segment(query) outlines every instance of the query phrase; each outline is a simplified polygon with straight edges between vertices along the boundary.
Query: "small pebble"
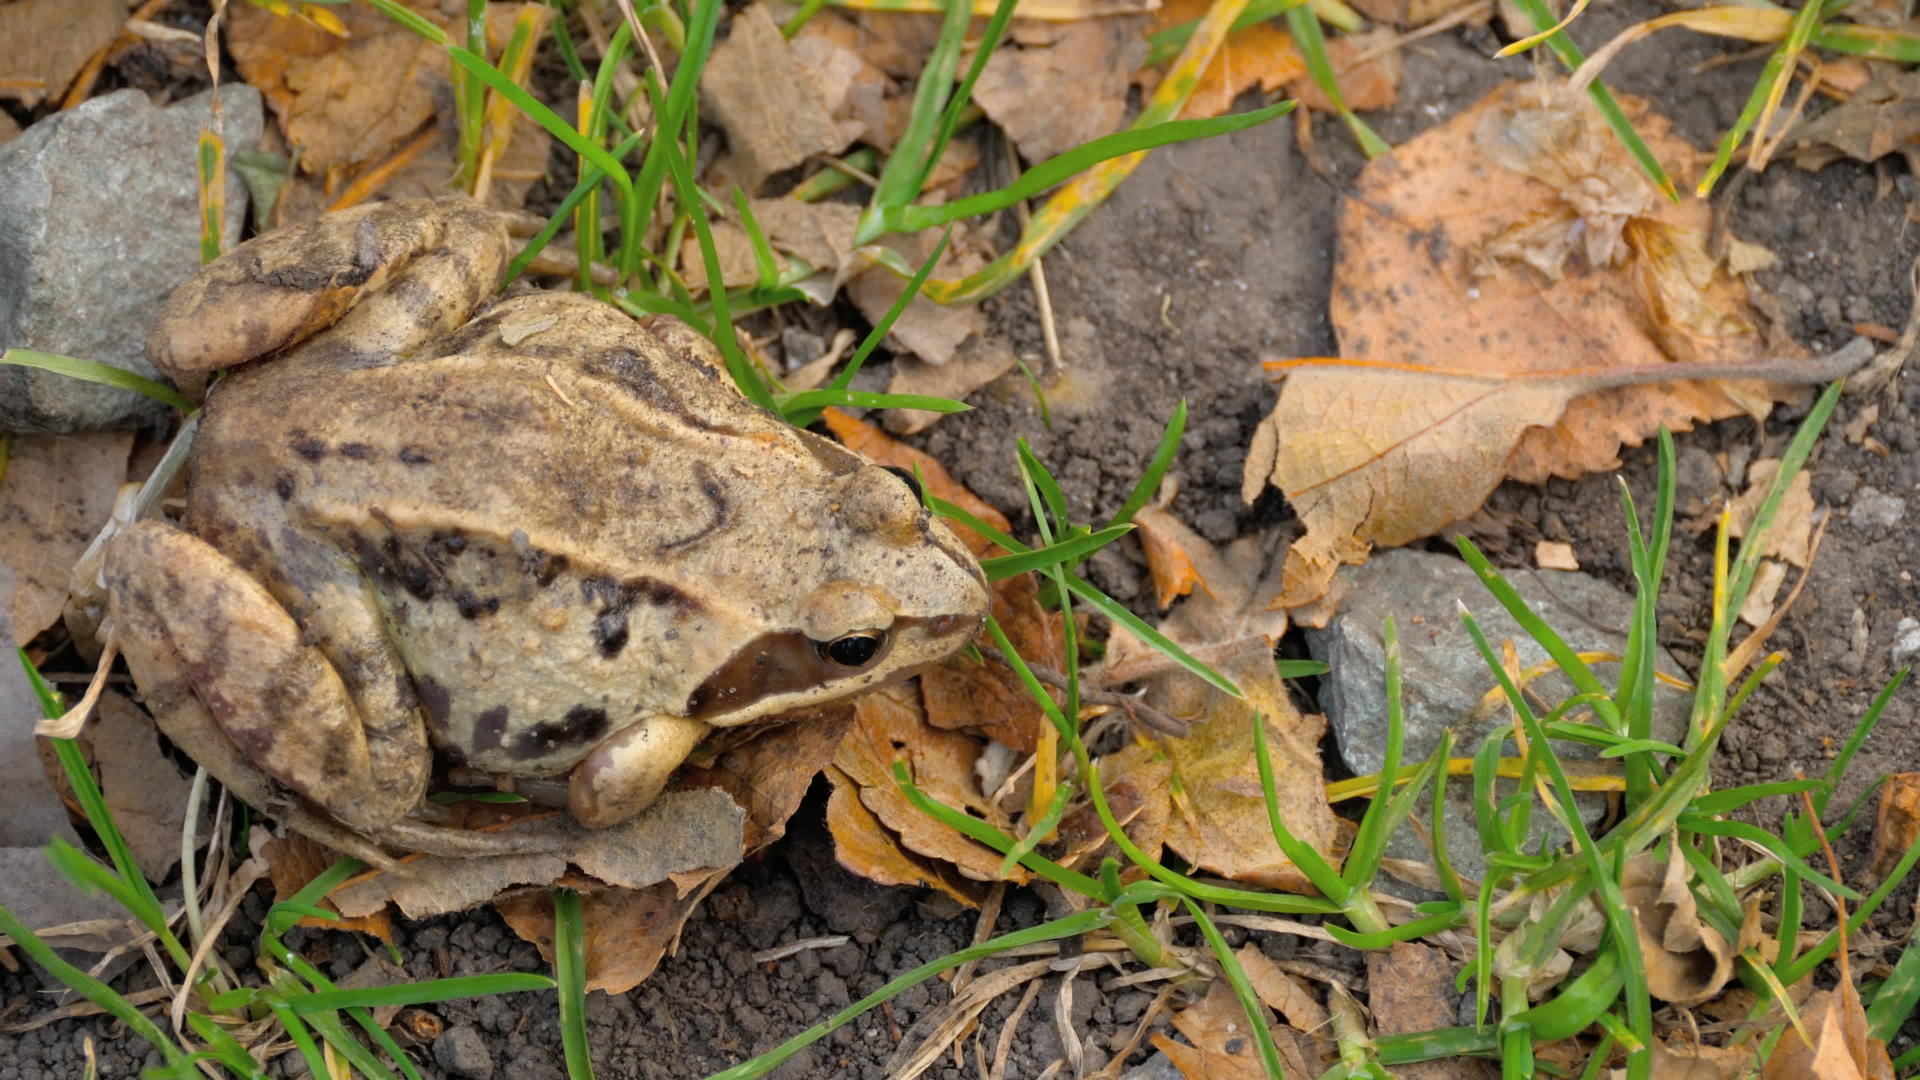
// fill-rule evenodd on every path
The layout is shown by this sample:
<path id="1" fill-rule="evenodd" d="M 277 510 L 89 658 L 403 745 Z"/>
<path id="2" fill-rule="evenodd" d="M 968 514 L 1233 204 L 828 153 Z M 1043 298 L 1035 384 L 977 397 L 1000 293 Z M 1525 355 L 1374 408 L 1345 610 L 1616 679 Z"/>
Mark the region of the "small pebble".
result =
<path id="1" fill-rule="evenodd" d="M 1890 649 L 1890 660 L 1895 667 L 1909 665 L 1920 653 L 1920 620 L 1912 617 L 1903 617 L 1896 626 L 1892 645 Z"/>
<path id="2" fill-rule="evenodd" d="M 1886 494 L 1873 487 L 1862 485 L 1855 493 L 1852 507 L 1848 516 L 1851 523 L 1857 526 L 1869 528 L 1889 529 L 1901 521 L 1905 512 L 1905 499 Z"/>
<path id="3" fill-rule="evenodd" d="M 494 1069 L 493 1059 L 482 1035 L 473 1026 L 462 1024 L 448 1029 L 433 1041 L 433 1055 L 436 1062 L 451 1075 L 469 1080 L 490 1080 Z"/>

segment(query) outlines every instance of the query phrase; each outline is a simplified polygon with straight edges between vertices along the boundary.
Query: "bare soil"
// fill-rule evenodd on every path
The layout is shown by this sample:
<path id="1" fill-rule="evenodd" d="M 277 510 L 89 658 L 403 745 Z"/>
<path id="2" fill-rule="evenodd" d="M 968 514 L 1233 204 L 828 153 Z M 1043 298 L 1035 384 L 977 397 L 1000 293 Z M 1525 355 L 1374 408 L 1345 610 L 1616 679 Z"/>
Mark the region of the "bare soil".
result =
<path id="1" fill-rule="evenodd" d="M 983 497 L 1012 513 L 1024 504 L 1012 456 L 1015 437 L 1029 438 L 1086 519 L 1113 511 L 1126 495 L 1179 398 L 1192 408 L 1172 511 L 1217 543 L 1291 517 L 1273 492 L 1249 508 L 1239 501 L 1243 447 L 1275 398 L 1257 363 L 1262 357 L 1327 354 L 1335 347 L 1326 315 L 1334 207 L 1362 163 L 1342 126 L 1316 115 L 1308 154 L 1289 119 L 1214 141 L 1160 150 L 1046 262 L 1066 360 L 1049 392 L 1054 424 L 1044 427 L 1024 378 L 1014 375 L 975 396 L 976 411 L 944 420 L 919 441 Z M 904 971 L 971 941 L 974 915 L 852 877 L 834 863 L 817 789 L 784 842 L 734 875 L 688 924 L 677 954 L 634 994 L 589 1000 L 596 1069 L 602 1077 L 697 1078 L 770 1048 Z M 1847 512 L 1866 489 L 1913 500 L 1920 491 L 1920 386 L 1898 381 L 1868 431 L 1890 450 L 1882 456 L 1828 434 L 1811 460 L 1815 497 L 1836 511 L 1808 589 L 1773 641 L 1792 658 L 1729 730 L 1714 779 L 1721 787 L 1821 771 L 1886 678 L 1895 623 L 1920 613 L 1920 586 L 1911 573 L 1920 525 L 1911 513 L 1884 527 L 1859 524 Z M 1719 198 L 1730 229 L 1784 257 L 1760 282 L 1782 298 L 1792 336 L 1814 350 L 1843 343 L 1856 321 L 1902 327 L 1913 300 L 1908 278 L 1920 241 L 1906 214 L 1916 186 L 1904 167 L 1840 164 L 1811 175 L 1784 164 L 1723 185 Z M 1502 487 L 1465 530 L 1507 565 L 1527 564 L 1537 538 L 1570 541 L 1587 571 L 1630 589 L 1616 479 L 1598 475 L 1581 481 Z M 1752 58 L 1696 71 L 1740 47 L 1671 30 L 1628 50 L 1606 73 L 1613 87 L 1653 99 L 1695 145 L 1707 148 L 1734 119 L 1761 66 Z M 1410 45 L 1399 106 L 1368 118 L 1388 141 L 1401 141 L 1473 103 L 1498 80 L 1530 77 L 1531 60 L 1489 60 L 1502 41 L 1488 29 L 1461 29 Z M 527 994 L 433 1007 L 447 1029 L 471 1028 L 485 1049 L 486 1075 L 532 1080 L 564 1076 L 552 996 Z M 490 911 L 403 927 L 398 945 L 411 977 L 544 968 Z M 860 1019 L 791 1061 L 776 1076 L 879 1078 L 916 1021 L 949 997 L 935 981 Z M 104 1078 L 134 1075 L 146 1047 L 95 1018 L 0 1038 L 0 1080 L 79 1077 L 90 1038 Z M 1777 454 L 1799 417 L 1788 407 L 1763 426 L 1736 419 L 1682 435 L 1684 516 L 1739 488 L 1718 467 Z M 1661 613 L 1664 644 L 1695 663 L 1707 620 L 1712 534 L 1678 532 Z M 1100 970 L 1076 980 L 1064 1019 L 1085 1038 L 1090 1068 L 1105 1061 L 1147 1006 L 1147 992 L 1099 989 L 1114 973 Z M 1920 701 L 1910 692 L 1896 697 L 1851 772 L 1843 801 L 1883 772 L 1920 769 Z M 1014 1034 L 1006 1076 L 1036 1077 L 1061 1054 L 1054 975 Z M 995 330 L 1034 358 L 1042 351 L 1032 292 L 1024 283 L 989 302 Z M 948 1055 L 924 1075 L 949 1080 L 981 1076 L 1015 996 L 990 1006 L 958 1063 Z M 1095 561 L 1096 581 L 1143 610 L 1150 606 L 1138 553 L 1121 548 Z M 1573 31 L 1589 50 L 1660 8 L 1640 0 L 1591 9 Z M 304 940 L 336 976 L 363 966 L 373 953 L 350 935 L 313 931 Z M 11 1022 L 47 1006 L 33 974 L 0 974 L 0 1015 Z M 1293 938 L 1263 937 L 1267 952 L 1355 971 L 1352 961 Z M 1038 894 L 1012 891 L 996 928 L 1002 932 L 1049 917 Z M 849 943 L 755 963 L 753 952 L 824 934 L 849 934 Z M 1637 494 L 1653 491 L 1653 454 L 1645 448 L 1627 454 L 1623 476 Z M 418 1046 L 423 1076 L 453 1075 L 451 1047 Z M 1890 935 L 1911 919 L 1911 883 L 1875 924 Z M 250 929 L 230 937 L 235 966 L 251 969 Z M 1869 402 L 1847 400 L 1833 419 L 1833 433 Z M 1844 850 L 1857 870 L 1865 849 L 1856 841 Z M 256 924 L 266 901 L 256 895 L 247 907 Z M 1920 1033 L 1910 1022 L 1896 1056 Z"/>

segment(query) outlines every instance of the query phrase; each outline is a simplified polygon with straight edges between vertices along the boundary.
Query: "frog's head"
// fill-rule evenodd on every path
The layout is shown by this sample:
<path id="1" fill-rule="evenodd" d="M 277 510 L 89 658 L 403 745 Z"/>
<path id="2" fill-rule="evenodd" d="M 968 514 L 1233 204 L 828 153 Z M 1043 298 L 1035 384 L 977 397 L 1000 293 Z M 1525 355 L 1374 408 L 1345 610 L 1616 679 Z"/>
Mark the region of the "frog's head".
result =
<path id="1" fill-rule="evenodd" d="M 991 601 L 981 566 L 950 529 L 922 506 L 909 481 L 858 458 L 860 463 L 823 488 L 819 514 L 828 524 L 827 539 L 794 561 L 796 587 L 780 627 L 761 634 L 713 671 L 689 696 L 686 715 L 727 727 L 794 709 L 820 705 L 920 671 L 953 655 L 979 630 Z"/>

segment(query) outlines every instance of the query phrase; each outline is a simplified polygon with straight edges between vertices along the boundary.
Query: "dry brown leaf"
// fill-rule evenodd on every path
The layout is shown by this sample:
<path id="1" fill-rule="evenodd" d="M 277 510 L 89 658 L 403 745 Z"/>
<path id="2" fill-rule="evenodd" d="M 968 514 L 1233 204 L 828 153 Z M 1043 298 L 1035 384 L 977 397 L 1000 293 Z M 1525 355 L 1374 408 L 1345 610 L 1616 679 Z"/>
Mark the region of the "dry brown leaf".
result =
<path id="1" fill-rule="evenodd" d="M 1306 67 L 1289 34 L 1267 19 L 1230 34 L 1196 84 L 1181 115 L 1190 118 L 1212 117 L 1228 112 L 1239 93 L 1254 87 L 1270 93 L 1305 75 Z M 1208 0 L 1167 0 L 1155 15 L 1154 30 L 1163 30 L 1203 17 L 1210 6 Z"/>
<path id="2" fill-rule="evenodd" d="M 1005 663 L 977 660 L 960 653 L 922 674 L 921 685 L 927 722 L 945 730 L 975 730 L 1025 755 L 1035 751 L 1042 726 L 1049 723 L 1041 706 L 1029 694 L 1023 681 Z M 1022 659 L 1060 671 L 1065 666 L 1059 614 L 1043 610 L 1038 601 L 1038 577 L 1028 572 L 993 584 L 992 614 Z M 992 637 L 983 630 L 975 640 L 982 645 L 993 645 Z"/>
<path id="3" fill-rule="evenodd" d="M 1040 162 L 1090 140 L 1117 131 L 1126 118 L 1127 87 L 1146 56 L 1145 16 L 1098 19 L 1048 27 L 1050 42 L 1038 47 L 1023 47 L 1018 43 L 1021 20 L 1016 20 L 1016 43 L 995 50 L 975 87 L 974 97 L 992 121 L 1011 137 L 1028 163 Z"/>
<path id="4" fill-rule="evenodd" d="M 650 976 L 701 899 L 724 877 L 726 871 L 716 871 L 688 882 L 665 881 L 641 890 L 609 888 L 581 892 L 581 903 L 584 928 L 586 989 L 615 994 L 626 993 Z M 550 890 L 537 890 L 518 895 L 495 904 L 503 919 L 521 938 L 534 944 L 549 961 L 553 954 L 553 910 Z M 590 882 L 570 882 L 578 888 Z"/>
<path id="5" fill-rule="evenodd" d="M 1457 1022 L 1457 1003 L 1460 996 L 1452 984 L 1456 966 L 1442 950 L 1410 942 L 1394 943 L 1389 950 L 1367 951 L 1367 1003 L 1376 1035 L 1387 1036 L 1447 1027 Z M 1453 1058 L 1400 1066 L 1393 1072 L 1406 1080 L 1490 1080 L 1500 1072 L 1492 1062 L 1467 1058 Z"/>
<path id="6" fill-rule="evenodd" d="M 342 39 L 294 18 L 277 16 L 253 4 L 237 4 L 228 11 L 228 47 L 243 78 L 262 91 L 289 143 L 300 149 L 300 168 L 311 175 L 353 169 L 385 158 L 435 116 L 435 94 L 445 94 L 450 78 L 447 52 L 386 18 L 368 5 L 348 5 L 337 10 L 350 35 Z M 429 21 L 439 21 L 436 5 L 420 0 L 408 4 Z"/>
<path id="7" fill-rule="evenodd" d="M 803 67 L 821 101 L 839 125 L 854 125 L 854 139 L 891 151 L 896 133 L 905 125 L 910 103 L 887 73 L 865 54 L 860 27 L 834 11 L 819 11 L 790 42 L 794 55 Z"/>
<path id="8" fill-rule="evenodd" d="M 156 727 L 130 699 L 110 689 L 103 693 L 85 733 L 100 780 L 103 797 L 138 866 L 150 881 L 164 881 L 179 860 L 190 782 L 164 757 Z"/>
<path id="9" fill-rule="evenodd" d="M 1211 595 L 1211 589 L 1198 570 L 1195 553 L 1200 551 L 1203 559 L 1213 557 L 1211 545 L 1160 507 L 1150 505 L 1141 509 L 1134 518 L 1155 589 L 1158 608 L 1163 611 L 1178 597 L 1188 595 L 1197 584 Z"/>
<path id="10" fill-rule="evenodd" d="M 1225 979 L 1216 979 L 1202 999 L 1173 1015 L 1174 1026 L 1192 1045 L 1184 1045 L 1157 1031 L 1151 1041 L 1172 1060 L 1186 1080 L 1263 1080 L 1266 1076 L 1245 1011 Z M 1280 1052 L 1286 1076 L 1315 1076 L 1320 1070 L 1308 1067 L 1310 1061 L 1287 1029 L 1276 1027 L 1264 1018 Z"/>
<path id="11" fill-rule="evenodd" d="M 110 517 L 126 469 L 133 437 L 130 432 L 101 431 L 67 435 L 15 435 L 0 478 L 0 558 L 13 572 L 15 583 L 11 614 L 15 645 L 24 646 L 59 617 L 66 600 L 70 568 Z"/>
<path id="12" fill-rule="evenodd" d="M 1689 882 L 1691 873 L 1676 847 L 1673 857 L 1665 863 L 1647 853 L 1630 860 L 1622 876 L 1621 891 L 1625 904 L 1633 914 L 1650 995 L 1678 1006 L 1691 1007 L 1716 996 L 1732 976 L 1733 949 L 1720 933 L 1700 920 Z"/>
<path id="13" fill-rule="evenodd" d="M 1657 1039 L 1652 1043 L 1650 1073 L 1652 1080 L 1733 1080 L 1746 1074 L 1747 1067 L 1755 1061 L 1751 1049 L 1682 1043 L 1668 1044 Z M 1625 1080 L 1626 1069 L 1615 1069 L 1610 1072 L 1611 1080 Z"/>
<path id="14" fill-rule="evenodd" d="M 802 65 L 764 4 L 753 4 L 733 14 L 727 38 L 715 45 L 700 81 L 701 98 L 708 112 L 728 134 L 729 171 L 748 194 L 756 194 L 769 176 L 801 164 L 815 154 L 840 152 L 860 133 L 858 124 L 835 122 L 809 70 Z"/>
<path id="15" fill-rule="evenodd" d="M 1402 27 L 1420 26 L 1467 5 L 1475 0 L 1356 0 L 1353 6 L 1373 20 Z M 1533 32 L 1531 24 L 1527 22 L 1525 33 Z"/>
<path id="16" fill-rule="evenodd" d="M 1880 796 L 1870 873 L 1877 880 L 1884 880 L 1899 860 L 1920 838 L 1920 771 L 1889 774 Z"/>
<path id="17" fill-rule="evenodd" d="M 1852 981 L 1843 978 L 1835 991 L 1819 991 L 1811 996 L 1801 1010 L 1801 1021 L 1813 1040 L 1811 1048 L 1791 1027 L 1782 1036 L 1761 1071 L 1762 1080 L 1893 1080 L 1894 1070 L 1885 1043 L 1869 1036 L 1863 1007 Z"/>
<path id="18" fill-rule="evenodd" d="M 1100 757 L 1097 762 L 1105 795 L 1114 818 L 1133 843 L 1151 859 L 1158 859 L 1165 842 L 1171 811 L 1169 784 L 1172 774 L 1172 763 L 1156 743 L 1139 736 L 1120 750 Z M 1063 865 L 1083 869 L 1097 865 L 1104 857 L 1122 858 L 1090 800 L 1078 803 L 1062 817 L 1056 838 Z"/>
<path id="19" fill-rule="evenodd" d="M 977 335 L 968 340 L 943 363 L 936 365 L 910 355 L 896 356 L 887 389 L 888 393 L 926 395 L 962 400 L 978 389 L 1008 373 L 1014 366 L 1015 354 L 1004 342 Z M 909 435 L 924 430 L 945 414 L 921 409 L 896 408 L 885 411 L 884 421 L 888 430 L 897 435 Z"/>
<path id="20" fill-rule="evenodd" d="M 937 460 L 923 452 L 892 439 L 881 429 L 839 409 L 828 408 L 821 417 L 833 436 L 849 448 L 882 465 L 894 466 L 917 472 L 920 482 L 929 494 L 959 506 L 990 526 L 1003 532 L 1011 527 L 1006 517 L 957 481 Z M 995 546 L 979 534 L 959 523 L 953 521 L 950 526 L 977 557 Z"/>
<path id="21" fill-rule="evenodd" d="M 814 779 L 832 759 L 836 748 L 855 718 L 849 702 L 774 728 L 726 751 L 710 764 L 684 767 L 674 784 L 685 789 L 712 788 L 727 792 L 746 812 L 742 844 L 744 856 L 751 856 L 784 835 L 786 823 L 803 800 Z"/>
<path id="22" fill-rule="evenodd" d="M 1279 401 L 1248 455 L 1245 493 L 1258 493 L 1263 478 L 1283 490 L 1308 529 L 1289 560 L 1280 604 L 1297 608 L 1321 597 L 1338 564 L 1360 562 L 1371 547 L 1404 544 L 1470 515 L 1504 476 L 1535 482 L 1616 467 L 1618 450 L 1668 428 L 1743 413 L 1764 415 L 1770 401 L 1765 383 L 1719 381 L 1651 382 L 1657 377 L 1736 363 L 1741 374 L 1795 379 L 1819 365 L 1766 360 L 1764 342 L 1746 325 L 1744 285 L 1716 269 L 1703 251 L 1711 207 L 1696 198 L 1673 206 L 1653 191 L 1585 101 L 1559 90 L 1514 82 L 1368 165 L 1340 212 L 1331 316 L 1344 360 L 1291 361 Z M 1636 127 L 1663 162 L 1688 162 L 1694 154 L 1645 103 L 1623 99 Z"/>
<path id="23" fill-rule="evenodd" d="M 1163 711 L 1191 722 L 1188 736 L 1163 740 L 1179 785 L 1166 843 L 1189 863 L 1252 886 L 1305 891 L 1311 887 L 1274 841 L 1264 803 L 1253 748 L 1253 724 L 1256 713 L 1263 716 L 1282 820 L 1297 838 L 1337 863 L 1338 822 L 1324 799 L 1319 744 L 1325 730 L 1324 717 L 1302 715 L 1293 705 L 1267 650 L 1243 653 L 1216 668 L 1239 687 L 1245 697 L 1232 698 L 1182 671 L 1157 677 L 1149 683 L 1148 700 Z"/>
<path id="24" fill-rule="evenodd" d="M 855 701 L 856 720 L 836 752 L 833 763 L 858 785 L 861 803 L 912 853 L 953 864 L 963 875 L 976 881 L 996 881 L 1003 856 L 946 826 L 911 804 L 894 779 L 893 764 L 897 760 L 905 763 L 909 779 L 930 799 L 963 812 L 969 812 L 1009 832 L 1010 825 L 979 790 L 973 770 L 980 746 L 972 737 L 935 728 L 925 721 L 912 687 L 896 686 L 877 689 Z M 1025 882 L 1028 873 L 1016 865 L 1007 880 Z"/>
<path id="25" fill-rule="evenodd" d="M 892 325 L 888 336 L 893 348 L 909 352 L 935 367 L 948 363 L 968 340 L 984 336 L 987 320 L 977 304 L 942 306 L 923 294 L 915 297 Z M 846 284 L 846 293 L 871 323 L 878 323 L 903 293 L 908 283 L 889 270 L 875 265 L 853 276 Z M 983 264 L 983 260 L 959 253 L 957 242 L 944 251 L 933 273 L 936 278 L 961 279 Z M 913 236 L 888 239 L 916 268 L 929 256 L 940 237 L 930 229 Z"/>
<path id="26" fill-rule="evenodd" d="M 1148 506 L 1135 515 L 1151 562 L 1154 557 L 1154 534 L 1177 542 L 1180 556 L 1191 561 L 1202 588 L 1189 595 L 1159 627 L 1163 633 L 1212 665 L 1245 652 L 1271 653 L 1271 646 L 1288 629 L 1289 613 L 1268 608 L 1285 558 L 1286 541 L 1277 529 L 1238 538 L 1219 551 L 1160 508 Z M 1125 684 L 1178 667 L 1163 654 L 1117 626 L 1110 638 L 1100 681 L 1107 685 Z"/>
<path id="27" fill-rule="evenodd" d="M 0 6 L 0 96 L 11 96 L 30 109 L 50 97 L 59 97 L 94 53 L 112 43 L 126 20 L 126 6 L 118 0 L 21 0 Z"/>
<path id="28" fill-rule="evenodd" d="M 1304 1060 L 1299 1063 L 1304 1067 L 1291 1075 L 1315 1075 L 1337 1056 L 1337 1047 L 1331 1037 L 1330 1015 L 1301 978 L 1283 971 L 1252 942 L 1247 942 L 1236 955 L 1249 984 L 1261 1002 L 1280 1016 L 1291 1029 L 1292 1043 Z"/>
<path id="29" fill-rule="evenodd" d="M 834 837 L 836 860 L 850 872 L 883 885 L 933 888 L 962 904 L 978 907 L 978 888 L 945 864 L 916 856 L 904 848 L 898 835 L 890 830 L 862 803 L 860 785 L 840 769 L 830 766 L 825 770 L 832 784 L 826 815 L 829 832 Z"/>
<path id="30" fill-rule="evenodd" d="M 1808 566 L 1815 506 L 1810 490 L 1810 472 L 1802 469 L 1793 477 L 1770 525 L 1762 556 L 1783 559 L 1802 569 Z M 1748 471 L 1748 488 L 1729 505 L 1732 516 L 1731 534 L 1737 538 L 1745 536 L 1766 497 L 1780 463 L 1779 459 L 1768 458 L 1751 462 Z"/>
<path id="31" fill-rule="evenodd" d="M 1786 137 L 1785 144 L 1798 167 L 1814 172 L 1843 157 L 1862 162 L 1872 162 L 1890 153 L 1899 152 L 1914 162 L 1916 138 L 1920 138 L 1920 72 L 1893 65 L 1874 65 L 1872 81 L 1835 107 L 1797 125 Z"/>

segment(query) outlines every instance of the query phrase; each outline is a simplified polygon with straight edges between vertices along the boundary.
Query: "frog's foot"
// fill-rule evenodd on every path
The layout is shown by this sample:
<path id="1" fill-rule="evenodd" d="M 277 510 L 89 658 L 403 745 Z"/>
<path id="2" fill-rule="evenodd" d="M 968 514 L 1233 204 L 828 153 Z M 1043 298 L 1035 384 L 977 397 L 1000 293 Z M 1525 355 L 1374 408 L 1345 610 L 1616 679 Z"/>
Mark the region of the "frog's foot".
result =
<path id="1" fill-rule="evenodd" d="M 116 536 L 106 560 L 109 607 L 120 645 L 160 727 L 176 744 L 242 798 L 266 811 L 286 804 L 288 789 L 356 832 L 368 835 L 400 820 L 420 802 L 431 764 L 423 726 L 383 725 L 383 746 L 370 747 L 367 728 L 338 673 L 319 649 L 306 643 L 300 627 L 262 586 L 209 544 L 163 523 L 146 520 Z"/>
<path id="2" fill-rule="evenodd" d="M 672 773 L 712 729 L 703 721 L 657 714 L 642 720 L 602 743 L 592 754 L 575 766 L 570 776 L 568 796 L 569 811 L 576 822 L 591 828 L 603 828 L 623 822 L 647 807 L 658 797 Z"/>
<path id="3" fill-rule="evenodd" d="M 213 370 L 278 352 L 350 319 L 356 346 L 401 352 L 458 326 L 499 283 L 508 254 L 509 239 L 501 215 L 463 196 L 370 203 L 250 240 L 200 270 L 170 295 L 148 335 L 147 353 L 155 366 L 188 389 L 197 388 Z"/>

